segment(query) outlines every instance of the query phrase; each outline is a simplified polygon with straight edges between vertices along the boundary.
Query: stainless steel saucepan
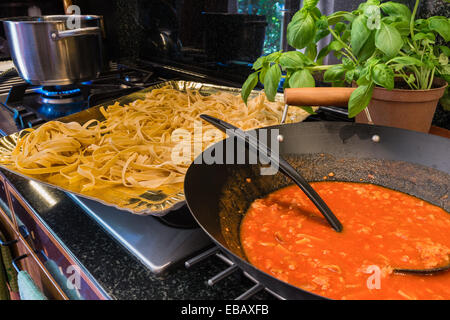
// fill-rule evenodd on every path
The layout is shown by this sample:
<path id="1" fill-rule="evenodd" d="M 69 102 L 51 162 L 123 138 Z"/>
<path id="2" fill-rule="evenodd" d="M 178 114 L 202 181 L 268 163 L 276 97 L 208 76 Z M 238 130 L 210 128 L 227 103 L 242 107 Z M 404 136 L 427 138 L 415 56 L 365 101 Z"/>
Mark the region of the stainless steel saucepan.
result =
<path id="1" fill-rule="evenodd" d="M 72 84 L 93 79 L 99 76 L 102 64 L 101 28 L 101 17 L 90 15 L 55 15 L 53 16 L 29 17 L 18 17 L 2 19 L 14 63 L 21 77 L 30 84 L 47 86 Z"/>

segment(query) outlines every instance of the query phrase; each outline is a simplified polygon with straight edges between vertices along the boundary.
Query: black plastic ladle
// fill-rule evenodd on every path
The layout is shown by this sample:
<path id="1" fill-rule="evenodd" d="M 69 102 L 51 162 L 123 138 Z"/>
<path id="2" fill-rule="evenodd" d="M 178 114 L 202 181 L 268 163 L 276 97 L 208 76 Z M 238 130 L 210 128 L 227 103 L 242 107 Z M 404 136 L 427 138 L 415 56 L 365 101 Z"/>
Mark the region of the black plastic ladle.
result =
<path id="1" fill-rule="evenodd" d="M 448 271 L 450 271 L 450 263 L 446 265 L 439 267 L 427 269 L 418 269 L 398 268 L 394 268 L 393 271 L 395 273 L 402 274 L 406 274 L 427 275 L 431 275 Z"/>
<path id="2" fill-rule="evenodd" d="M 254 152 L 260 156 L 268 158 L 271 164 L 277 166 L 283 174 L 292 180 L 307 196 L 311 200 L 334 230 L 340 233 L 343 229 L 343 226 L 337 218 L 319 195 L 303 177 L 285 160 L 279 155 L 275 156 L 269 147 L 258 141 L 251 139 L 240 129 L 224 121 L 208 115 L 202 114 L 200 117 L 220 130 L 232 137 L 235 137 L 246 145 L 245 146 L 251 151 Z"/>

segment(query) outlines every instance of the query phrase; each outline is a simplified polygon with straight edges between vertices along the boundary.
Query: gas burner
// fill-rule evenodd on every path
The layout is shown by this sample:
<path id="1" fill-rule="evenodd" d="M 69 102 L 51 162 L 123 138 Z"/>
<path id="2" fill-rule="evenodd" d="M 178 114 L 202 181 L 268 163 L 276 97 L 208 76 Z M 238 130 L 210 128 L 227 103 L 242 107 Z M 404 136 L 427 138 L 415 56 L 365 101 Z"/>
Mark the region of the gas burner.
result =
<path id="1" fill-rule="evenodd" d="M 71 86 L 45 86 L 40 89 L 40 93 L 47 97 L 65 97 L 70 96 L 77 95 L 81 93 L 81 89 L 77 87 Z"/>
<path id="2" fill-rule="evenodd" d="M 142 80 L 142 76 L 136 73 L 132 73 L 124 76 L 124 80 L 128 82 L 134 83 L 138 82 Z"/>
<path id="3" fill-rule="evenodd" d="M 73 86 L 45 86 L 38 89 L 37 92 L 41 94 L 40 98 L 40 102 L 47 105 L 52 105 L 56 106 L 61 105 L 66 105 L 74 103 L 83 101 L 84 97 L 82 91 L 79 87 Z"/>
<path id="4" fill-rule="evenodd" d="M 145 71 L 137 69 L 126 73 L 123 77 L 124 80 L 131 85 L 138 86 L 144 86 L 153 75 L 154 73 L 150 71 Z"/>
<path id="5" fill-rule="evenodd" d="M 20 81 L 9 86 L 6 100 L 0 102 L 0 108 L 4 108 L 13 114 L 18 130 L 39 125 L 48 121 L 74 113 L 79 112 L 83 110 L 118 97 L 124 96 L 147 87 L 168 80 L 161 77 L 152 69 L 147 67 L 143 69 L 116 64 L 111 64 L 109 70 L 103 72 L 98 78 L 77 84 L 60 86 L 51 86 L 37 87 Z"/>

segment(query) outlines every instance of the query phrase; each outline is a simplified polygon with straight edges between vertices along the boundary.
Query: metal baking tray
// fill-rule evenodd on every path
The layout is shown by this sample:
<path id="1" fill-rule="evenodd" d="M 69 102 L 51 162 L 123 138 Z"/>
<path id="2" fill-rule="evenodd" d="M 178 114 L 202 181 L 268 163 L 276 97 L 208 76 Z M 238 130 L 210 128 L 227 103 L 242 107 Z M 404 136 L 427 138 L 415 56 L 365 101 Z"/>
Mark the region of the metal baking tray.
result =
<path id="1" fill-rule="evenodd" d="M 72 190 L 70 185 L 63 187 L 48 183 L 44 180 L 15 171 L 12 167 L 1 163 L 3 159 L 8 156 L 4 153 L 11 151 L 16 145 L 19 137 L 27 132 L 21 131 L 0 139 L 0 167 L 26 178 L 82 197 L 101 202 L 103 204 L 114 207 L 121 210 L 125 210 L 137 215 L 146 215 L 163 216 L 169 212 L 180 208 L 185 202 L 185 198 L 183 188 L 183 183 L 166 186 L 162 186 L 155 190 L 147 190 L 143 192 L 132 188 L 122 187 L 117 186 L 113 188 L 103 189 L 101 193 L 89 192 L 85 192 L 81 193 L 76 190 Z M 197 90 L 204 95 L 209 95 L 219 91 L 229 92 L 235 94 L 240 94 L 241 89 L 204 83 L 185 81 L 168 81 L 153 85 L 147 88 L 122 97 L 117 99 L 105 102 L 99 105 L 65 117 L 56 120 L 63 122 L 76 122 L 83 124 L 90 120 L 95 119 L 101 121 L 105 119 L 99 109 L 102 106 L 107 106 L 118 102 L 122 105 L 128 104 L 138 99 L 145 99 L 145 94 L 154 89 L 168 86 L 181 91 L 186 91 L 186 89 L 193 89 Z M 283 101 L 283 94 L 278 94 L 275 100 Z M 251 96 L 257 95 L 259 91 L 253 91 Z M 304 119 L 309 115 L 305 112 Z"/>

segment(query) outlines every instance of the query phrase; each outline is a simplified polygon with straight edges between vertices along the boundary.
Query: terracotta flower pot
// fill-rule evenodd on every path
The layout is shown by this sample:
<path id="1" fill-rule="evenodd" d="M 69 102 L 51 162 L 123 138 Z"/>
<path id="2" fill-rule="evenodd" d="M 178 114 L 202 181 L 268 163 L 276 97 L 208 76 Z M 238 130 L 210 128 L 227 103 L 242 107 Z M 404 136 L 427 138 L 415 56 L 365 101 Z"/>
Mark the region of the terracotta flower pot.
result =
<path id="1" fill-rule="evenodd" d="M 389 90 L 379 87 L 374 88 L 373 95 L 368 107 L 370 116 L 374 124 L 379 125 L 408 129 L 427 133 L 429 132 L 438 101 L 444 94 L 447 84 L 443 79 L 434 78 L 435 89 L 425 90 L 413 90 L 399 89 Z M 317 87 L 315 88 L 286 88 L 284 94 L 286 104 L 300 106 L 347 106 L 351 94 L 357 88 L 335 87 Z M 363 123 L 369 123 L 364 110 L 356 116 L 356 122 Z"/>
<path id="2" fill-rule="evenodd" d="M 434 83 L 436 88 L 428 90 L 415 90 L 397 89 L 389 90 L 379 87 L 375 87 L 371 101 L 368 108 L 373 124 L 401 128 L 427 133 L 429 132 L 438 101 L 444 94 L 447 84 L 444 80 L 435 78 Z M 369 123 L 364 111 L 356 115 L 356 122 L 363 123 Z"/>

